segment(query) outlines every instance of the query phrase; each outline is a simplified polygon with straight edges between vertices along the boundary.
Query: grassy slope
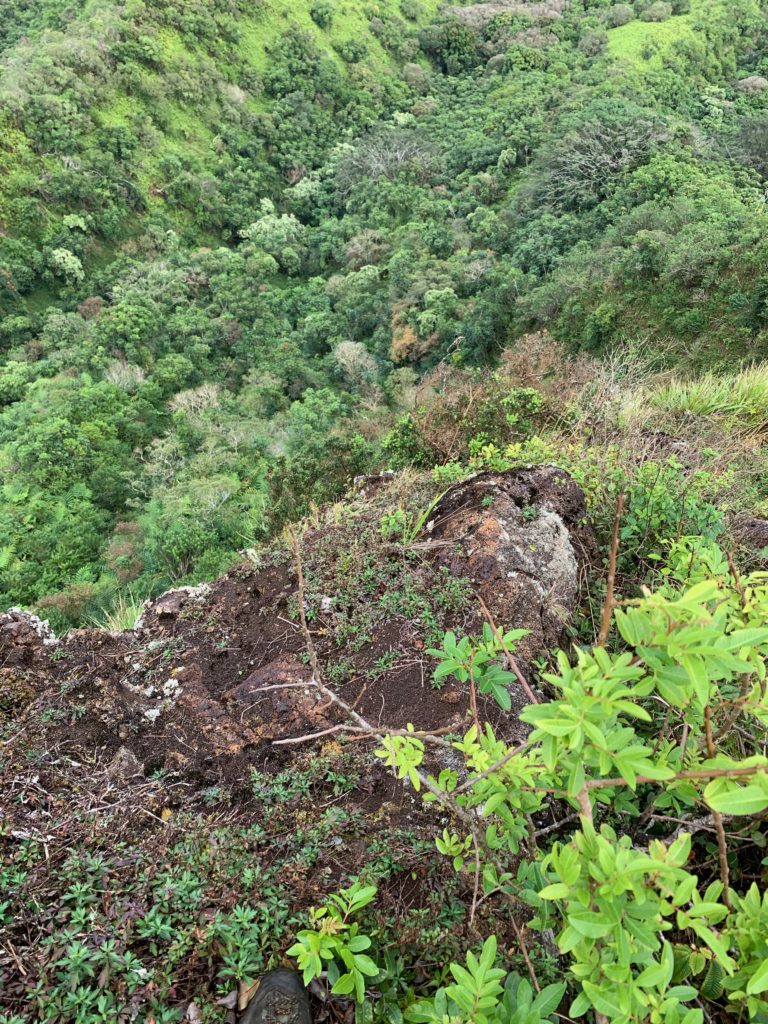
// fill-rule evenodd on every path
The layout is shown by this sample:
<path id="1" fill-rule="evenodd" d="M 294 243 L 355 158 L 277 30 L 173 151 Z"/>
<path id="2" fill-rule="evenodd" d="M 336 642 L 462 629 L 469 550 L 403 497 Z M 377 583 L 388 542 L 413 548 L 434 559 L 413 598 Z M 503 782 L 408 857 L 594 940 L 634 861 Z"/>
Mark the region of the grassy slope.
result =
<path id="1" fill-rule="evenodd" d="M 159 160 L 170 155 L 213 161 L 213 144 L 217 134 L 217 109 L 215 101 L 182 103 L 166 98 L 154 99 L 151 110 L 141 95 L 132 95 L 116 80 L 99 89 L 98 101 L 89 111 L 98 126 L 121 127 L 150 118 L 164 127 L 156 131 L 154 142 L 146 149 L 135 154 L 135 172 L 149 209 L 164 207 L 163 201 L 152 197 L 151 185 L 160 179 Z M 294 25 L 313 36 L 317 44 L 343 70 L 346 66 L 334 48 L 348 39 L 364 40 L 368 48 L 366 63 L 383 75 L 392 69 L 392 59 L 369 29 L 369 17 L 377 12 L 399 15 L 398 0 L 381 0 L 375 7 L 360 0 L 348 0 L 339 6 L 329 29 L 320 29 L 309 15 L 309 4 L 292 0 L 267 0 L 258 17 L 243 17 L 238 20 L 240 39 L 237 65 L 263 75 L 269 64 L 268 48 Z M 15 226 L 8 215 L 8 198 L 34 192 L 42 172 L 56 170 L 56 158 L 35 153 L 22 131 L 5 133 L 0 140 L 0 227 L 15 235 Z M 158 84 L 158 95 L 162 96 L 162 77 L 194 69 L 203 78 L 211 60 L 202 48 L 192 48 L 176 30 L 167 27 L 155 37 L 162 47 L 163 71 L 147 72 Z M 0 59 L 0 99 L 24 85 L 14 62 L 23 51 L 18 47 L 10 47 Z M 76 34 L 84 23 L 94 22 L 110 7 L 101 0 L 88 0 L 79 17 L 71 22 L 66 32 Z M 248 96 L 244 101 L 253 112 L 263 111 L 268 105 L 262 97 Z M 440 0 L 423 0 L 422 20 L 432 18 Z M 44 33 L 34 45 L 45 45 L 52 35 Z M 237 68 L 220 68 L 225 77 Z"/>
<path id="2" fill-rule="evenodd" d="M 616 59 L 624 59 L 642 69 L 650 69 L 661 65 L 662 54 L 675 42 L 693 36 L 693 15 L 697 9 L 702 7 L 706 0 L 693 0 L 691 14 L 672 16 L 664 22 L 648 22 L 637 20 L 609 31 L 607 53 Z M 645 57 L 642 52 L 649 44 L 654 45 L 654 53 L 649 57 Z"/>

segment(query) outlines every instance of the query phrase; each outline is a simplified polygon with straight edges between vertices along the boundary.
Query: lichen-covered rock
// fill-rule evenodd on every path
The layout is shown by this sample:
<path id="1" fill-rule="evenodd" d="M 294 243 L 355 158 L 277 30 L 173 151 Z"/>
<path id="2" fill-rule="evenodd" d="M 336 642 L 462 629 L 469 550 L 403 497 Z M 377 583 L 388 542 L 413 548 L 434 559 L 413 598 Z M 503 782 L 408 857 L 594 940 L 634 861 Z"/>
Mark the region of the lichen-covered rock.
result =
<path id="1" fill-rule="evenodd" d="M 31 613 L 18 608 L 13 607 L 0 614 L 0 655 L 5 665 L 29 664 L 41 648 L 54 647 L 58 641 L 48 622 Z"/>
<path id="2" fill-rule="evenodd" d="M 143 629 L 153 618 L 159 620 L 170 620 L 178 616 L 188 604 L 201 604 L 211 592 L 210 584 L 202 583 L 195 586 L 184 586 L 170 590 L 153 600 L 146 601 L 142 607 L 134 628 L 138 630 Z"/>
<path id="3" fill-rule="evenodd" d="M 563 626 L 574 610 L 578 594 L 580 568 L 595 557 L 595 541 L 587 523 L 583 492 L 568 474 L 555 467 L 546 466 L 500 473 L 485 473 L 451 488 L 436 508 L 430 533 L 433 544 L 449 542 L 457 547 L 451 555 L 444 556 L 454 569 L 468 575 L 501 628 L 525 628 L 531 632 L 520 644 L 521 655 L 528 660 L 562 642 Z"/>

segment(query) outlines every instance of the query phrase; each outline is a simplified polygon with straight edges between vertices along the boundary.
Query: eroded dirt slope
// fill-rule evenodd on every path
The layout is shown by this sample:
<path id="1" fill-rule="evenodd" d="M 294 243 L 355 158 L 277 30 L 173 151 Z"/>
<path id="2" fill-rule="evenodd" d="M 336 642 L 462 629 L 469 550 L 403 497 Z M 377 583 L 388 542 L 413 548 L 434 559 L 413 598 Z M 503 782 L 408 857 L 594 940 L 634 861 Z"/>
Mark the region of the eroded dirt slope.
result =
<path id="1" fill-rule="evenodd" d="M 263 831 L 249 857 L 285 876 L 293 907 L 305 906 L 370 862 L 376 844 L 404 833 L 431 846 L 438 812 L 401 787 L 371 754 L 372 742 L 330 733 L 310 743 L 283 744 L 279 742 L 330 729 L 344 721 L 337 708 L 312 687 L 306 645 L 299 625 L 297 567 L 288 545 L 263 552 L 210 585 L 171 591 L 149 605 L 131 631 L 76 630 L 56 640 L 41 622 L 19 611 L 0 614 L 0 679 L 2 822 L 0 841 L 6 858 L 19 857 L 20 844 L 34 844 L 36 862 L 13 897 L 16 920 L 5 931 L 0 975 L 9 1005 L 20 1007 L 36 980 L 55 978 L 55 959 L 39 945 L 47 927 L 67 910 L 53 874 L 74 850 L 117 850 L 126 842 L 135 853 L 112 868 L 115 892 L 133 892 L 123 876 L 138 857 L 153 865 L 141 874 L 147 895 L 111 901 L 104 912 L 133 952 L 145 950 L 129 923 L 147 912 L 152 877 L 173 865 L 196 829 L 204 845 L 221 832 L 248 836 L 254 826 Z M 456 682 L 435 689 L 428 647 L 438 644 L 445 630 L 478 634 L 483 624 L 479 595 L 500 627 L 529 629 L 517 652 L 523 668 L 558 645 L 578 599 L 580 575 L 595 554 L 581 492 L 565 472 L 547 467 L 476 476 L 437 497 L 430 479 L 407 477 L 369 481 L 355 500 L 324 512 L 301 536 L 306 615 L 326 684 L 374 724 L 460 732 L 468 725 L 467 692 Z M 430 890 L 422 861 L 414 868 L 404 847 L 387 883 L 393 901 L 427 907 Z M 506 739 L 522 735 L 515 711 L 527 701 L 516 687 L 510 714 L 483 702 L 479 711 Z M 208 866 L 213 915 L 245 898 L 227 868 L 218 882 Z M 180 1004 L 217 976 L 216 954 L 208 952 L 204 971 L 171 987 Z M 27 967 L 17 957 L 27 949 Z"/>
<path id="2" fill-rule="evenodd" d="M 56 642 L 24 614 L 11 612 L 0 618 L 0 658 L 5 700 L 19 725 L 35 733 L 42 723 L 51 741 L 106 755 L 126 747 L 149 773 L 164 770 L 203 785 L 240 782 L 250 766 L 270 767 L 286 760 L 274 741 L 326 728 L 340 720 L 337 711 L 312 689 L 298 685 L 310 679 L 304 640 L 298 625 L 296 567 L 289 551 L 280 549 L 266 555 L 262 567 L 247 562 L 213 584 L 168 592 L 144 610 L 137 629 L 122 633 L 77 629 Z M 433 508 L 419 536 L 402 543 L 382 537 L 379 514 L 390 498 L 387 490 L 354 505 L 346 522 L 334 523 L 328 518 L 305 534 L 302 542 L 308 582 L 307 612 L 328 683 L 372 722 L 432 729 L 463 725 L 466 700 L 456 683 L 437 690 L 430 686 L 432 659 L 423 652 L 446 628 L 477 633 L 483 618 L 473 594 L 481 595 L 499 626 L 531 630 L 519 647 L 523 662 L 556 646 L 577 598 L 580 570 L 592 549 L 581 493 L 563 472 L 547 468 L 482 475 L 450 489 Z M 503 731 L 515 731 L 514 716 L 500 724 Z"/>

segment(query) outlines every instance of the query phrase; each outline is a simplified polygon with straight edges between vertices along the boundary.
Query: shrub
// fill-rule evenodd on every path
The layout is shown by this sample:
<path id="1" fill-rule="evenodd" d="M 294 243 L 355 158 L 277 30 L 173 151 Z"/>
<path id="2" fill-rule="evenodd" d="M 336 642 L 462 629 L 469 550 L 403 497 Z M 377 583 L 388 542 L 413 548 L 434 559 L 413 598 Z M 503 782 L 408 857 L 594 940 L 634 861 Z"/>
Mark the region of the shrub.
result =
<path id="1" fill-rule="evenodd" d="M 310 7 L 310 15 L 315 24 L 322 29 L 328 29 L 332 23 L 335 11 L 334 5 L 328 0 L 316 0 Z"/>
<path id="2" fill-rule="evenodd" d="M 666 582 L 614 614 L 619 647 L 558 655 L 556 670 L 545 675 L 555 699 L 526 707 L 520 717 L 533 727 L 525 742 L 513 748 L 498 740 L 491 726 L 473 727 L 452 747 L 462 754 L 469 777 L 448 767 L 435 776 L 424 774 L 425 741 L 415 735 L 386 736 L 377 754 L 430 802 L 439 801 L 451 819 L 435 846 L 452 860 L 454 869 L 475 878 L 475 901 L 498 896 L 500 913 L 516 914 L 520 900 L 534 909 L 527 928 L 547 934 L 554 930 L 560 952 L 567 959 L 572 996 L 567 1015 L 578 1018 L 591 1011 L 597 1021 L 703 1024 L 708 1006 L 717 1020 L 730 1011 L 743 1019 L 764 1020 L 768 1006 L 768 894 L 738 870 L 738 841 L 726 838 L 721 813 L 745 820 L 768 809 L 768 762 L 757 743 L 768 709 L 763 684 L 768 656 L 768 587 L 760 574 L 741 580 L 733 576 L 721 551 L 695 538 L 685 538 L 672 553 Z M 540 1016 L 510 1016 L 504 1007 L 494 939 L 488 938 L 480 958 L 468 954 L 466 967 L 450 966 L 457 983 L 406 1008 L 406 1019 L 416 1022 L 465 1021 L 503 1022 L 540 1020 Z M 555 792 L 566 800 L 580 820 L 573 834 L 545 852 L 538 849 L 533 818 Z M 692 855 L 695 817 L 701 807 L 710 813 L 720 848 L 719 881 Z M 458 681 L 471 681 L 478 643 L 446 634 L 439 671 L 454 672 Z M 641 845 L 635 823 L 661 810 L 662 832 Z M 557 1011 L 566 986 L 549 987 L 541 1014 Z M 734 739 L 733 699 L 736 694 L 747 746 Z M 685 728 L 664 732 L 671 708 Z M 511 861 L 523 847 L 530 859 L 514 872 Z"/>
<path id="3" fill-rule="evenodd" d="M 607 45 L 608 39 L 607 33 L 603 31 L 590 31 L 585 33 L 580 39 L 578 45 L 579 50 L 588 57 L 597 57 L 604 51 Z"/>
<path id="4" fill-rule="evenodd" d="M 417 0 L 400 0 L 400 11 L 405 18 L 411 21 L 418 21 L 423 17 L 424 13 L 423 5 Z"/>
<path id="5" fill-rule="evenodd" d="M 348 63 L 356 63 L 362 60 L 366 56 L 368 49 L 366 45 L 362 40 L 356 39 L 348 39 L 337 46 L 337 51 L 344 61 Z"/>
<path id="6" fill-rule="evenodd" d="M 533 387 L 515 385 L 503 369 L 498 371 L 454 371 L 450 379 L 450 387 L 439 387 L 432 390 L 430 377 L 422 387 L 422 400 L 416 411 L 403 417 L 382 443 L 395 467 L 414 465 L 422 467 L 435 466 L 468 457 L 487 444 L 502 445 L 531 434 L 544 408 L 543 395 Z"/>
<path id="7" fill-rule="evenodd" d="M 635 19 L 636 16 L 635 11 L 631 5 L 627 3 L 621 3 L 608 8 L 603 15 L 604 20 L 608 28 L 616 28 L 628 23 Z"/>
<path id="8" fill-rule="evenodd" d="M 657 0 L 643 11 L 640 17 L 643 21 L 652 22 L 661 22 L 666 20 L 672 15 L 672 8 L 670 3 L 665 2 L 665 0 Z"/>
<path id="9" fill-rule="evenodd" d="M 627 104 L 618 104 L 608 108 L 604 106 L 586 113 L 580 123 L 576 124 L 559 139 L 556 145 L 543 150 L 538 159 L 538 170 L 524 196 L 533 208 L 542 204 L 561 211 L 579 211 L 595 205 L 609 193 L 612 176 L 638 167 L 647 160 L 657 145 L 667 135 L 655 112 Z"/>

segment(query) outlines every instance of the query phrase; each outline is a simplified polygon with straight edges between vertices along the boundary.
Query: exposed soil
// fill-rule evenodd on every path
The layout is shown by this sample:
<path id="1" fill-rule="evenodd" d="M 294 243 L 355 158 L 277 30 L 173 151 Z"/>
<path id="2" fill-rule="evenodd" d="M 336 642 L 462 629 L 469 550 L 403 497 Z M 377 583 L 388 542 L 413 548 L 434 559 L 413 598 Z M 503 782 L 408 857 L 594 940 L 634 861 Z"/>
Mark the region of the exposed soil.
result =
<path id="1" fill-rule="evenodd" d="M 27 704 L 21 715 L 13 715 L 26 734 L 44 732 L 49 742 L 108 758 L 124 748 L 130 751 L 148 774 L 164 771 L 200 786 L 244 784 L 251 769 L 276 769 L 291 759 L 291 748 L 274 746 L 275 741 L 326 729 L 342 720 L 309 683 L 311 675 L 296 611 L 297 570 L 288 551 L 276 551 L 263 569 L 245 563 L 209 586 L 171 591 L 148 606 L 137 629 L 121 633 L 74 629 L 56 644 L 46 643 L 18 614 L 0 621 L 0 654 L 9 710 Z M 464 581 L 484 599 L 499 626 L 530 629 L 519 650 L 525 662 L 561 641 L 563 624 L 577 597 L 578 569 L 593 554 L 594 541 L 584 522 L 584 500 L 577 486 L 562 471 L 537 469 L 482 475 L 449 490 L 435 506 L 411 570 L 428 589 L 437 570 Z M 430 685 L 432 659 L 426 655 L 422 624 L 399 615 L 378 615 L 361 645 L 351 636 L 343 653 L 351 676 L 337 690 L 373 723 L 432 729 L 461 728 L 466 719 L 466 697 L 455 682 L 437 690 Z M 311 617 L 320 664 L 339 658 L 340 646 L 333 622 L 346 614 L 326 595 Z M 302 538 L 309 573 L 314 555 L 324 552 L 330 529 L 328 522 Z M 461 624 L 468 632 L 479 632 L 483 617 L 469 590 Z M 485 711 L 510 739 L 518 727 L 514 716 L 502 719 L 490 704 Z M 371 682 L 365 673 L 390 651 L 395 661 Z M 380 558 L 403 559 L 403 552 L 381 545 Z M 573 565 L 547 564 L 568 556 Z M 445 628 L 457 627 L 446 615 Z M 545 534 L 556 537 L 547 547 Z"/>
<path id="2" fill-rule="evenodd" d="M 353 780 L 337 803 L 358 820 L 356 837 L 328 854 L 323 871 L 300 871 L 292 887 L 303 905 L 359 869 L 373 838 L 405 828 L 432 838 L 438 814 L 397 783 L 371 752 L 370 740 L 338 743 L 338 733 L 297 745 L 274 745 L 279 741 L 331 729 L 344 720 L 311 684 L 306 645 L 298 623 L 296 566 L 288 549 L 266 551 L 259 566 L 246 562 L 209 586 L 172 591 L 148 605 L 134 631 L 75 630 L 56 642 L 38 621 L 15 611 L 0 617 L 0 721 L 4 735 L 0 774 L 4 836 L 43 837 L 55 859 L 73 845 L 145 832 L 159 859 L 178 816 L 204 811 L 241 824 L 270 811 L 278 837 L 292 829 L 283 812 L 268 807 L 253 780 L 254 771 L 269 777 L 306 770 L 321 754 L 354 759 Z M 307 580 L 306 611 L 325 682 L 373 724 L 460 732 L 467 727 L 467 693 L 455 682 L 436 690 L 431 684 L 433 660 L 425 651 L 447 629 L 478 634 L 484 621 L 474 594 L 482 596 L 499 627 L 530 629 L 518 652 L 524 666 L 562 640 L 563 625 L 576 605 L 580 572 L 594 555 L 594 540 L 585 521 L 583 495 L 564 472 L 548 467 L 480 476 L 449 489 L 435 505 L 417 537 L 394 541 L 380 529 L 381 516 L 392 508 L 423 509 L 434 484 L 382 479 L 350 507 L 341 521 L 331 513 L 301 538 L 302 559 Z M 508 740 L 522 735 L 515 711 L 527 701 L 516 690 L 512 714 L 503 714 L 493 702 L 481 701 L 480 713 Z M 430 898 L 417 879 L 397 881 L 397 899 L 415 905 Z M 12 956 L 0 962 L 6 991 L 24 991 Z"/>

